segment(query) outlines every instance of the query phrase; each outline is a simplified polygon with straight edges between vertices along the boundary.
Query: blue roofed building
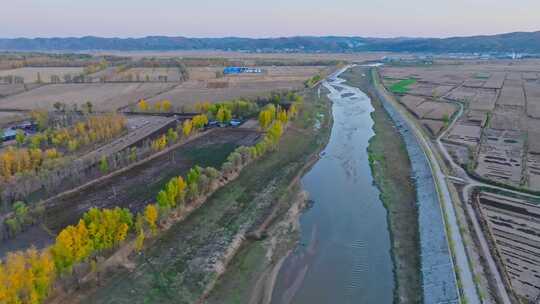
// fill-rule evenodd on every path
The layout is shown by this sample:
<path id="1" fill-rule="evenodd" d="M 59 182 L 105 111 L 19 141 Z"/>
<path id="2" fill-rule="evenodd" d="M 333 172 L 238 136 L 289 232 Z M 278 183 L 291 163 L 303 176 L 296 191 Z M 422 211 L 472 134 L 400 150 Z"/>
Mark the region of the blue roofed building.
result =
<path id="1" fill-rule="evenodd" d="M 247 73 L 252 73 L 257 74 L 262 73 L 262 69 L 258 68 L 246 67 L 226 67 L 225 69 L 224 67 L 223 74 L 226 75 L 238 74 Z"/>

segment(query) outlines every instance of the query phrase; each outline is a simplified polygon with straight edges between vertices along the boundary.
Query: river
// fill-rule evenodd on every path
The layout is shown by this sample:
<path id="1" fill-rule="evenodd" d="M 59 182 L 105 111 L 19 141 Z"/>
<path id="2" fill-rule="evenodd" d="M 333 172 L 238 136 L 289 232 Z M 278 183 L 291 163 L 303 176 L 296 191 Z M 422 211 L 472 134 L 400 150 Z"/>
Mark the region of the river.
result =
<path id="1" fill-rule="evenodd" d="M 323 84 L 330 92 L 329 97 L 333 103 L 332 109 L 334 122 L 328 145 L 322 153 L 320 159 L 302 179 L 303 188 L 309 193 L 310 205 L 300 218 L 301 236 L 299 244 L 285 261 L 278 275 L 272 298 L 274 304 L 293 303 L 297 304 L 340 303 L 393 303 L 394 282 L 390 235 L 388 230 L 387 213 L 379 197 L 379 192 L 374 184 L 366 150 L 370 139 L 374 134 L 372 130 L 373 121 L 369 115 L 373 110 L 369 97 L 356 88 L 344 84 L 344 80 L 335 76 L 330 78 Z"/>

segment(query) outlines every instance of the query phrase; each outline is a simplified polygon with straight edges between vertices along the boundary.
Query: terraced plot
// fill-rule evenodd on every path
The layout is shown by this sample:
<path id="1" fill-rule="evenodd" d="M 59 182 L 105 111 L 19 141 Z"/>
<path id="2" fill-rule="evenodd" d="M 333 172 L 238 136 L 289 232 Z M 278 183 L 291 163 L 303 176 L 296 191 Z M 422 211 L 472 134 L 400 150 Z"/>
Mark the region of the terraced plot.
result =
<path id="1" fill-rule="evenodd" d="M 536 203 L 521 199 L 486 192 L 482 192 L 477 199 L 477 203 L 481 212 L 487 223 L 487 230 L 492 239 L 501 258 L 501 262 L 514 290 L 518 295 L 532 303 L 540 294 L 540 206 Z"/>
<path id="2" fill-rule="evenodd" d="M 476 171 L 482 177 L 517 186 L 521 185 L 522 179 L 524 141 L 523 134 L 519 131 L 514 131 L 504 130 L 486 129 L 483 136 L 478 157 L 478 163 Z"/>
<path id="3" fill-rule="evenodd" d="M 502 89 L 499 96 L 497 103 L 499 105 L 508 106 L 525 107 L 525 96 L 521 80 L 506 80 Z"/>
<path id="4" fill-rule="evenodd" d="M 540 118 L 540 84 L 534 83 L 525 83 L 524 88 L 525 86 L 525 90 L 527 102 L 527 114 L 532 117 L 536 118 Z"/>

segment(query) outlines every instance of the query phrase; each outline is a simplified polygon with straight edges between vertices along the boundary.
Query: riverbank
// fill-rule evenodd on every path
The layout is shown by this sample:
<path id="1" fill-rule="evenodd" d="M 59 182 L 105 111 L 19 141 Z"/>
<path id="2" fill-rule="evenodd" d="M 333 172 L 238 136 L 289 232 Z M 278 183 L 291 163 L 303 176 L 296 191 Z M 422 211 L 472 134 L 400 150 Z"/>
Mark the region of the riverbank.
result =
<path id="1" fill-rule="evenodd" d="M 388 219 L 391 231 L 392 253 L 396 286 L 394 293 L 394 303 L 420 303 L 422 293 L 420 271 L 420 262 L 417 213 L 415 189 L 414 184 L 411 179 L 412 171 L 410 162 L 404 142 L 391 119 L 385 111 L 379 99 L 371 93 L 367 82 L 369 74 L 368 68 L 355 67 L 342 74 L 342 78 L 346 79 L 348 84 L 358 87 L 369 95 L 374 109 L 371 115 L 374 122 L 373 129 L 375 134 L 370 140 L 368 150 L 370 165 L 375 182 L 381 193 L 380 197 L 388 212 Z"/>

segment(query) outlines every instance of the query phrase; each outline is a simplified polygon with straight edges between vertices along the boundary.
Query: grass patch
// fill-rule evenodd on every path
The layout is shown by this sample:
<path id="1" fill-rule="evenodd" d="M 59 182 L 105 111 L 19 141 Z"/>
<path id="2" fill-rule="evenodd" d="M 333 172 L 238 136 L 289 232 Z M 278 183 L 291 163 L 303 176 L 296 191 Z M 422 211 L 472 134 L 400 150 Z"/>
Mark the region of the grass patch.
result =
<path id="1" fill-rule="evenodd" d="M 487 73 L 479 73 L 475 74 L 474 78 L 477 79 L 486 80 L 490 78 L 490 75 Z"/>
<path id="2" fill-rule="evenodd" d="M 404 94 L 408 92 L 411 89 L 408 87 L 418 82 L 417 81 L 417 80 L 413 78 L 409 78 L 409 79 L 402 80 L 397 82 L 390 86 L 390 88 L 389 88 L 392 93 Z"/>
<path id="3" fill-rule="evenodd" d="M 185 150 L 184 155 L 195 164 L 204 167 L 210 166 L 219 169 L 226 159 L 228 155 L 234 151 L 238 146 L 234 143 L 223 143 L 225 144 L 212 145 L 200 147 L 193 147 Z"/>

